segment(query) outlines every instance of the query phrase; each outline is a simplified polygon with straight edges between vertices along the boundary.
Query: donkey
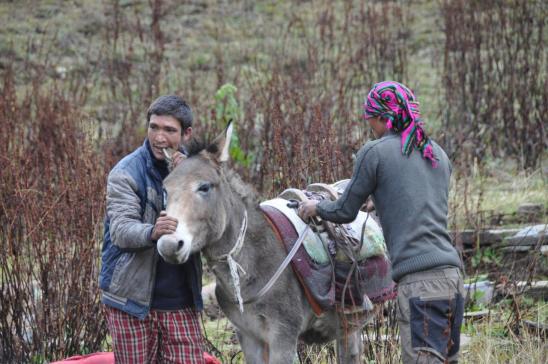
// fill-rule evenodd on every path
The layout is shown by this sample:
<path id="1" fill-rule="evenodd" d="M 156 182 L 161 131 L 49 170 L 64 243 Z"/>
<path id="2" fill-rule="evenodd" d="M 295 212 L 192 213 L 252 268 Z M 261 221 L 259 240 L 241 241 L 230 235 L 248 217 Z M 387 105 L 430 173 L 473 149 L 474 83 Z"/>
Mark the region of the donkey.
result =
<path id="1" fill-rule="evenodd" d="M 235 172 L 226 167 L 225 163 L 228 159 L 228 148 L 233 126 L 229 125 L 226 131 L 217 137 L 207 148 L 191 156 L 173 170 L 163 182 L 167 195 L 167 213 L 179 220 L 175 234 L 161 236 L 157 244 L 158 252 L 166 261 L 176 264 L 184 263 L 192 253 L 202 251 L 216 278 L 216 298 L 222 310 L 234 326 L 247 363 L 292 363 L 296 356 L 297 343 L 300 338 L 306 343 L 323 343 L 336 340 L 338 363 L 358 363 L 363 349 L 360 333 L 362 327 L 372 315 L 372 311 L 367 311 L 360 316 L 360 324 L 349 327 L 339 313 L 333 310 L 316 317 L 292 268 L 286 268 L 273 286 L 260 298 L 251 302 L 243 302 L 243 313 L 234 294 L 235 283 L 227 260 L 234 259 L 237 263 L 236 281 L 243 300 L 253 296 L 264 287 L 287 255 L 259 208 L 258 201 L 253 188 L 245 184 Z M 241 248 L 234 249 L 236 244 L 241 244 Z"/>

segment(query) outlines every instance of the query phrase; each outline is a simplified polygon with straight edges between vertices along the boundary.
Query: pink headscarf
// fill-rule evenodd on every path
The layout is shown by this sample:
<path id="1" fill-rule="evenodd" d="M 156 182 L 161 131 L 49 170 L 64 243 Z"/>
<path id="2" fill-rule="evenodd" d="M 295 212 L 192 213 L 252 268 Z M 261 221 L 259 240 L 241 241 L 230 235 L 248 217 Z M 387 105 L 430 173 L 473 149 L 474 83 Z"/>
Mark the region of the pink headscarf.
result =
<path id="1" fill-rule="evenodd" d="M 374 85 L 367 97 L 364 106 L 364 117 L 367 118 L 380 116 L 383 119 L 387 121 L 387 128 L 391 129 L 400 134 L 401 134 L 402 154 L 409 156 L 413 149 L 417 148 L 421 153 L 425 159 L 429 159 L 432 163 L 433 168 L 437 168 L 437 159 L 434 155 L 432 145 L 430 140 L 423 129 L 423 124 L 420 118 L 419 105 L 412 91 L 402 84 L 394 81 L 384 81 Z"/>

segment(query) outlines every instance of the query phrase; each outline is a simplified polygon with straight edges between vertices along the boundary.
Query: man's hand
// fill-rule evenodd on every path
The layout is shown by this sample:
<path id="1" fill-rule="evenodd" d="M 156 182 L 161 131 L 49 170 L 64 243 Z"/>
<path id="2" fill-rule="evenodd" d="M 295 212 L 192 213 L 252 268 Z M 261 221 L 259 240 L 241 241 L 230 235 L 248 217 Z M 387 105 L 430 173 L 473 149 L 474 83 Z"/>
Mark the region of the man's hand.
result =
<path id="1" fill-rule="evenodd" d="M 373 201 L 371 197 L 368 197 L 367 201 L 366 202 L 365 211 L 369 213 L 370 213 L 375 210 L 375 206 Z"/>
<path id="2" fill-rule="evenodd" d="M 187 158 L 185 155 L 178 151 L 177 151 L 173 153 L 171 157 L 172 158 L 173 168 L 177 167 L 181 162 Z"/>
<path id="3" fill-rule="evenodd" d="M 319 201 L 313 200 L 310 200 L 303 202 L 299 205 L 298 212 L 299 215 L 305 222 L 309 220 L 308 219 L 317 215 L 317 211 L 316 207 Z"/>
<path id="4" fill-rule="evenodd" d="M 177 227 L 178 222 L 175 218 L 168 216 L 166 211 L 161 211 L 159 216 L 155 224 L 151 236 L 152 241 L 157 241 L 162 235 L 171 234 L 175 232 Z"/>

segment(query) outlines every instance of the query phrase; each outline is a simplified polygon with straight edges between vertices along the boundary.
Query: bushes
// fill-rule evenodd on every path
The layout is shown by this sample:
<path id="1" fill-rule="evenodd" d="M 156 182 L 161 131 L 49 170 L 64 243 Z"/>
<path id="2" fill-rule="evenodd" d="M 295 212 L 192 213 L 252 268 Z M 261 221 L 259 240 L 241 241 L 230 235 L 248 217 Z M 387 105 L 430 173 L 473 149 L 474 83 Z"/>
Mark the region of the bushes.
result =
<path id="1" fill-rule="evenodd" d="M 16 96 L 11 72 L 6 72 L 0 98 L 0 194 L 0 284 L 2 301 L 0 310 L 1 362 L 41 362 L 73 354 L 99 350 L 105 337 L 105 325 L 101 317 L 97 284 L 99 258 L 100 226 L 103 216 L 105 173 L 103 166 L 81 126 L 82 117 L 77 108 L 66 99 L 53 87 L 48 89 L 36 87 L 20 99 Z"/>
<path id="2" fill-rule="evenodd" d="M 244 106 L 243 130 L 245 134 L 241 139 L 245 149 L 256 155 L 254 168 L 243 172 L 263 194 L 272 196 L 291 186 L 304 188 L 310 182 L 331 182 L 351 176 L 353 162 L 351 157 L 367 139 L 366 126 L 361 116 L 365 93 L 377 81 L 386 78 L 405 79 L 407 59 L 405 40 L 410 31 L 403 6 L 396 2 L 378 3 L 348 2 L 340 9 L 332 2 L 323 2 L 310 15 L 293 15 L 283 32 L 282 40 L 275 52 L 277 58 L 265 67 L 257 64 L 252 71 L 243 75 L 244 97 L 249 97 Z"/>
<path id="3" fill-rule="evenodd" d="M 442 12 L 445 25 L 444 76 L 445 102 L 443 127 L 445 134 L 444 142 L 453 159 L 463 156 L 463 161 L 474 159 L 481 160 L 488 156 L 515 159 L 521 168 L 534 168 L 538 166 L 546 147 L 545 117 L 548 111 L 548 90 L 547 57 L 545 50 L 546 2 L 538 0 L 482 1 L 447 0 L 442 3 Z"/>

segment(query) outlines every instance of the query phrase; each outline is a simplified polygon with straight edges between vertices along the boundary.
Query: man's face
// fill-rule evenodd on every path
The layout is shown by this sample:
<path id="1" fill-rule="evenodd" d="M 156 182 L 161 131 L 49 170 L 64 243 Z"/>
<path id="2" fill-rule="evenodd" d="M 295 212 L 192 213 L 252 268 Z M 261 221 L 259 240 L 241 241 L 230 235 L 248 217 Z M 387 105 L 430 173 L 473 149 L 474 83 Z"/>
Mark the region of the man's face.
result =
<path id="1" fill-rule="evenodd" d="M 155 158 L 159 160 L 164 160 L 165 158 L 162 148 L 171 148 L 179 151 L 181 144 L 189 141 L 191 137 L 192 129 L 191 127 L 187 128 L 182 134 L 181 131 L 182 127 L 179 121 L 173 117 L 165 115 L 161 116 L 152 114 L 148 126 L 147 136 L 151 146 L 152 152 Z"/>

